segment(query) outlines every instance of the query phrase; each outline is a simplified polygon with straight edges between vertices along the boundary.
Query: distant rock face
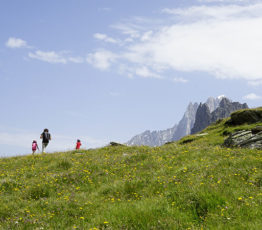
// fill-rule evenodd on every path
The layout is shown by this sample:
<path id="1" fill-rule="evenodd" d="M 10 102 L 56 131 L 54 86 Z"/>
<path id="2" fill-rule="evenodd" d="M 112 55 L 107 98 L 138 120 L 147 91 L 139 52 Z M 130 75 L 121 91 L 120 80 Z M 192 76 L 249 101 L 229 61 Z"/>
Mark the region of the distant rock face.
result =
<path id="1" fill-rule="evenodd" d="M 210 112 L 210 110 L 207 104 L 206 103 L 202 104 L 198 108 L 196 115 L 195 123 L 191 131 L 191 135 L 192 134 L 196 133 L 202 130 L 212 123 L 217 121 L 219 119 L 225 118 L 230 116 L 231 113 L 237 110 L 243 109 L 247 109 L 248 107 L 246 103 L 242 104 L 238 102 L 232 102 L 228 99 L 224 97 L 223 97 L 220 102 L 218 107 L 212 112 Z"/>
<path id="2" fill-rule="evenodd" d="M 195 115 L 198 107 L 198 103 L 194 103 L 194 104 L 190 102 L 183 117 L 178 124 L 169 129 L 157 131 L 146 131 L 141 134 L 135 136 L 130 140 L 127 143 L 127 145 L 142 145 L 155 146 L 159 146 L 164 144 L 168 142 L 171 142 L 175 140 L 178 140 L 182 137 L 186 135 L 190 134 L 192 128 L 195 121 Z"/>
<path id="3" fill-rule="evenodd" d="M 135 136 L 130 140 L 126 144 L 130 146 L 137 145 L 159 146 L 172 141 L 178 140 L 182 137 L 187 135 L 191 133 L 192 130 L 194 133 L 198 132 L 205 128 L 213 122 L 220 118 L 228 117 L 231 112 L 244 108 L 248 108 L 246 104 L 242 105 L 237 102 L 232 102 L 223 96 L 216 97 L 218 98 L 209 97 L 205 103 L 198 105 L 198 103 L 189 103 L 185 113 L 179 123 L 171 128 L 165 130 L 155 131 L 150 131 L 148 130 L 140 134 Z"/>
<path id="4" fill-rule="evenodd" d="M 204 104 L 201 103 L 198 108 L 196 114 L 195 122 L 193 128 L 191 129 L 191 133 L 193 134 L 198 132 L 202 130 L 210 124 L 211 118 L 211 114 L 208 106 L 205 102 Z"/>
<path id="5" fill-rule="evenodd" d="M 195 122 L 196 112 L 198 107 L 198 103 L 189 103 L 189 104 L 185 113 L 183 117 L 179 123 L 176 130 L 175 131 L 173 136 L 171 140 L 170 141 L 178 140 L 184 136 L 190 134 L 192 128 Z"/>
<path id="6" fill-rule="evenodd" d="M 261 125 L 260 127 L 255 129 L 256 131 L 250 130 L 244 130 L 236 132 L 232 134 L 225 140 L 224 145 L 227 147 L 241 147 L 255 149 L 262 149 L 262 131 L 257 132 L 257 129 L 258 130 L 262 130 L 262 129 Z"/>
<path id="7" fill-rule="evenodd" d="M 223 98 L 220 103 L 218 108 L 212 113 L 211 124 L 219 119 L 229 117 L 231 113 L 237 110 L 243 109 L 247 109 L 248 107 L 246 103 L 242 104 L 241 104 L 238 102 L 232 102 L 228 99 L 227 98 Z"/>
<path id="8" fill-rule="evenodd" d="M 195 121 L 196 112 L 198 107 L 198 103 L 194 103 L 194 104 L 190 102 L 183 116 L 183 117 L 178 124 L 169 129 L 158 131 L 146 131 L 141 134 L 137 135 L 127 142 L 127 145 L 142 145 L 155 146 L 159 146 L 164 144 L 168 142 L 171 142 L 175 140 L 179 140 L 182 137 L 186 135 L 191 134 L 190 133 Z"/>
<path id="9" fill-rule="evenodd" d="M 224 97 L 225 96 L 220 96 L 216 98 L 210 97 L 209 97 L 205 103 L 208 107 L 211 114 L 215 109 L 217 109 L 219 106 L 220 102 Z"/>
<path id="10" fill-rule="evenodd" d="M 140 145 L 154 146 L 158 146 L 162 145 L 171 140 L 177 128 L 177 125 L 175 125 L 175 126 L 169 129 L 164 130 L 160 131 L 152 131 L 152 132 L 148 130 L 140 134 L 135 136 L 125 144 L 131 146 L 135 145 L 142 146 Z"/>

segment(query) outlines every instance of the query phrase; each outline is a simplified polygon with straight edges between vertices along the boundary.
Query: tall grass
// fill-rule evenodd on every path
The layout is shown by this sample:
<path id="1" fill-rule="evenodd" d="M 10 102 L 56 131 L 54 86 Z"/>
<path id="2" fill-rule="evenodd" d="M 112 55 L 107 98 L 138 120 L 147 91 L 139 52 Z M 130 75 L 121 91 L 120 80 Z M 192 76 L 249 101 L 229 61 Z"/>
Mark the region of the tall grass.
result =
<path id="1" fill-rule="evenodd" d="M 123 146 L 109 147 L 93 150 L 84 150 L 80 152 L 70 152 L 0 159 L 0 229 L 262 229 L 262 151 L 245 149 L 231 149 L 221 146 L 225 137 L 224 130 L 231 132 L 238 127 L 226 127 L 223 122 L 209 127 L 205 130 L 208 134 L 204 136 L 189 136 L 178 142 L 154 148 L 146 147 L 127 147 Z M 193 141 L 184 143 L 188 138 Z"/>

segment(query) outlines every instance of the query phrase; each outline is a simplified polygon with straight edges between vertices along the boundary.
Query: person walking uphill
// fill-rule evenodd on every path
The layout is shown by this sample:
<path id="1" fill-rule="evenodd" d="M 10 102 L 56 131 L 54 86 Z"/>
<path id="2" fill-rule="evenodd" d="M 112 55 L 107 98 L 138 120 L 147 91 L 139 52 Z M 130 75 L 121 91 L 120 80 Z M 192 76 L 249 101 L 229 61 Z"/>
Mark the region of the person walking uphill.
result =
<path id="1" fill-rule="evenodd" d="M 76 150 L 80 149 L 81 144 L 82 145 L 80 140 L 78 138 L 76 145 Z"/>
<path id="2" fill-rule="evenodd" d="M 44 129 L 44 130 L 40 137 L 42 140 L 42 153 L 45 153 L 45 150 L 48 144 L 51 139 L 51 136 L 48 129 Z"/>
<path id="3" fill-rule="evenodd" d="M 32 152 L 33 156 L 34 154 L 38 148 L 39 151 L 39 148 L 36 140 L 33 140 L 32 145 Z"/>

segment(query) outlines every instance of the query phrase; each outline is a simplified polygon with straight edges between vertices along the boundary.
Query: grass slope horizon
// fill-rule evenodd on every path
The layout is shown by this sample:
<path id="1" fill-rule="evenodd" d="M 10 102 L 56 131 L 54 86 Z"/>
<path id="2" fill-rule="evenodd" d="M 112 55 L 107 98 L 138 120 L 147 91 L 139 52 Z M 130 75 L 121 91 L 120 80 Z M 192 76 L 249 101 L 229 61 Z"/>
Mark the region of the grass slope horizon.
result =
<path id="1" fill-rule="evenodd" d="M 243 124 L 236 126 L 226 125 L 228 118 L 211 125 L 201 132 L 208 135 L 189 135 L 176 142 L 171 143 L 158 147 L 147 147 L 109 146 L 97 149 L 74 151 L 40 155 L 5 158 L 0 159 L 0 229 L 147 229 L 262 229 L 262 150 L 253 149 L 227 148 L 222 145 L 228 134 L 238 130 L 250 129 L 262 123 Z"/>

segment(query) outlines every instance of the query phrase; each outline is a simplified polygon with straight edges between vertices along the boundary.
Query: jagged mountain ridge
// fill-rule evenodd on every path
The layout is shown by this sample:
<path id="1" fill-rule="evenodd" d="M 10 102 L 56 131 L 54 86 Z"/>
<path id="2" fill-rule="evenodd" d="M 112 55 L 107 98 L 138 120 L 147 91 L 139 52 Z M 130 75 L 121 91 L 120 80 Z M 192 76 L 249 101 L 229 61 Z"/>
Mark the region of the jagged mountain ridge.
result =
<path id="1" fill-rule="evenodd" d="M 189 134 L 190 133 L 195 121 L 195 117 L 198 106 L 198 103 L 194 103 L 194 104 L 190 102 L 183 117 L 180 121 L 178 125 L 177 124 L 177 128 L 174 133 L 172 139 L 171 139 L 168 141 L 178 140 L 182 137 Z"/>
<path id="2" fill-rule="evenodd" d="M 205 102 L 203 105 L 201 102 L 197 110 L 195 118 L 195 122 L 190 132 L 191 134 L 196 133 L 201 130 L 204 128 L 202 127 L 207 127 L 210 122 L 211 118 L 211 114 L 208 106 Z"/>
<path id="3" fill-rule="evenodd" d="M 135 136 L 129 140 L 126 144 L 131 146 L 135 145 L 139 145 L 158 146 L 171 141 L 178 140 L 182 137 L 187 135 L 190 134 L 191 130 L 192 129 L 195 122 L 195 119 L 198 106 L 199 106 L 198 103 L 194 103 L 190 102 L 181 120 L 171 128 L 169 129 L 157 131 L 150 131 L 148 130 L 140 134 Z M 207 99 L 206 104 L 209 108 L 211 111 L 215 110 L 218 106 L 223 96 L 221 96 L 217 98 L 210 97 Z"/>
<path id="4" fill-rule="evenodd" d="M 205 105 L 206 103 L 209 109 L 211 113 L 212 112 L 219 107 L 219 105 L 221 101 L 225 96 L 223 95 L 221 95 L 215 98 L 213 97 L 209 97 L 205 103 Z"/>
<path id="5" fill-rule="evenodd" d="M 184 136 L 191 134 L 191 132 L 195 124 L 198 129 L 196 130 L 201 130 L 206 127 L 211 123 L 215 121 L 220 118 L 223 118 L 229 116 L 231 112 L 240 109 L 239 106 L 240 103 L 234 101 L 232 106 L 227 103 L 229 102 L 231 103 L 229 99 L 225 100 L 222 104 L 222 108 L 220 108 L 220 102 L 225 98 L 224 94 L 216 98 L 210 96 L 204 104 L 192 103 L 190 102 L 181 120 L 171 128 L 164 130 L 156 131 L 152 131 L 148 130 L 140 134 L 135 136 L 129 140 L 126 144 L 131 146 L 136 145 L 160 146 L 168 142 L 178 140 Z M 200 124 L 198 120 L 201 120 L 201 116 L 205 122 Z M 246 105 L 244 108 L 248 107 Z M 198 115 L 196 114 L 198 110 Z M 197 118 L 197 122 L 195 121 Z M 213 115 L 210 114 L 213 113 Z"/>
<path id="6" fill-rule="evenodd" d="M 136 145 L 140 146 L 142 145 L 155 146 L 159 146 L 164 144 L 172 139 L 177 128 L 177 125 L 174 125 L 172 128 L 164 130 L 156 131 L 152 131 L 148 130 L 140 134 L 135 136 L 130 140 L 126 144 L 132 146 Z"/>
<path id="7" fill-rule="evenodd" d="M 242 104 L 238 102 L 233 102 L 227 98 L 225 96 L 220 102 L 218 107 L 212 112 L 210 111 L 209 107 L 206 103 L 202 104 L 200 103 L 196 113 L 196 116 L 194 125 L 191 131 L 191 135 L 192 134 L 196 133 L 202 130 L 211 124 L 219 119 L 225 118 L 230 116 L 231 113 L 237 110 L 243 109 L 247 109 L 248 107 L 247 103 Z"/>
<path id="8" fill-rule="evenodd" d="M 174 125 L 171 129 L 162 130 L 158 131 L 150 131 L 148 130 L 131 138 L 126 144 L 131 146 L 135 145 L 139 145 L 157 146 L 162 145 L 166 143 L 171 141 L 180 139 L 181 137 L 190 133 L 192 127 L 193 127 L 195 115 L 198 105 L 197 103 L 189 103 L 189 104 L 183 117 L 179 123 Z"/>

